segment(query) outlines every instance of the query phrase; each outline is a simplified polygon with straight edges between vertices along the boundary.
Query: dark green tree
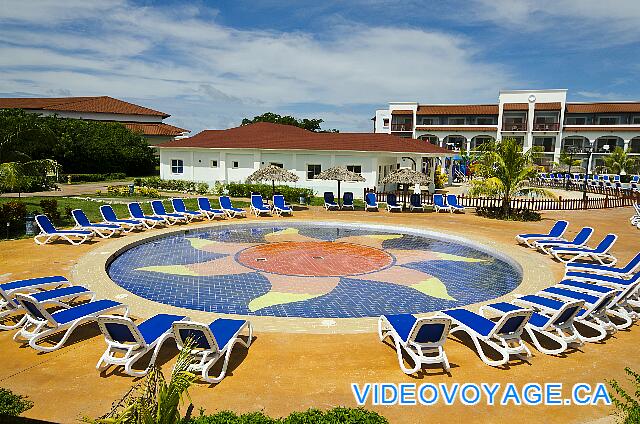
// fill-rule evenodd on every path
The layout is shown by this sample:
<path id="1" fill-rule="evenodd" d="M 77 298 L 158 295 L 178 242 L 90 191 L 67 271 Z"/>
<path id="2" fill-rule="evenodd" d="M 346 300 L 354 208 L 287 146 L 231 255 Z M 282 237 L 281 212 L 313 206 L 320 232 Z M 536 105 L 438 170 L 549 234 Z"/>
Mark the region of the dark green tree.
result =
<path id="1" fill-rule="evenodd" d="M 259 122 L 266 122 L 279 124 L 296 126 L 309 131 L 318 132 L 340 132 L 336 129 L 324 130 L 321 129 L 321 125 L 324 121 L 321 119 L 298 119 L 289 115 L 283 116 L 271 112 L 267 112 L 257 116 L 252 119 L 244 118 L 241 125 L 246 125 Z"/>

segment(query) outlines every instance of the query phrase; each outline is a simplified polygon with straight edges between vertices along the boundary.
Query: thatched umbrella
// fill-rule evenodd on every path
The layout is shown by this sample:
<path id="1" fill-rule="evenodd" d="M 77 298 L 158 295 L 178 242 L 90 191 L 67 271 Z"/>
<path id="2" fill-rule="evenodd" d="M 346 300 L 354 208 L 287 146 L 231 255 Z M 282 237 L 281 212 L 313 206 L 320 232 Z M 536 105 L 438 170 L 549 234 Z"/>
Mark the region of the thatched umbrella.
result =
<path id="1" fill-rule="evenodd" d="M 359 174 L 348 170 L 345 166 L 337 166 L 328 169 L 315 176 L 315 179 L 326 180 L 333 180 L 337 181 L 338 195 L 338 205 L 341 202 L 340 185 L 342 181 L 351 182 L 364 182 L 366 179 Z"/>
<path id="2" fill-rule="evenodd" d="M 431 181 L 427 175 L 417 171 L 407 168 L 401 168 L 396 171 L 390 174 L 381 181 L 384 184 L 404 184 L 404 189 L 405 193 L 404 198 L 404 206 L 406 206 L 406 201 L 408 189 L 408 184 L 415 184 L 428 185 Z"/>
<path id="3" fill-rule="evenodd" d="M 275 181 L 282 182 L 296 182 L 299 178 L 296 174 L 274 165 L 269 165 L 265 167 L 260 169 L 259 169 L 253 173 L 246 180 L 249 184 L 249 182 L 272 181 L 272 186 L 273 193 L 275 196 Z"/>

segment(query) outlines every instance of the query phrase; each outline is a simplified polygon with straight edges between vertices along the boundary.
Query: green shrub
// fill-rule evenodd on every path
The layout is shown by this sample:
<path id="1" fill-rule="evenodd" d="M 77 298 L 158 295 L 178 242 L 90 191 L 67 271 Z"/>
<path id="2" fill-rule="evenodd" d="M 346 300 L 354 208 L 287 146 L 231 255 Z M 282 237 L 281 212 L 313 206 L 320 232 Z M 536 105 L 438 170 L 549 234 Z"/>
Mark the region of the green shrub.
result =
<path id="1" fill-rule="evenodd" d="M 199 194 L 204 195 L 208 193 L 209 191 L 209 186 L 208 184 L 203 182 L 204 183 L 198 183 L 196 186 L 196 192 Z"/>
<path id="2" fill-rule="evenodd" d="M 107 186 L 107 195 L 115 197 L 148 197 L 155 198 L 159 197 L 159 193 L 157 189 L 146 187 L 134 187 L 133 194 L 130 194 L 129 185 L 121 185 L 117 186 Z M 101 193 L 97 194 L 100 195 Z"/>
<path id="3" fill-rule="evenodd" d="M 69 181 L 69 177 L 71 178 L 70 182 L 95 182 L 126 179 L 127 175 L 124 173 L 98 173 L 94 174 L 65 174 L 61 176 L 61 181 Z"/>
<path id="4" fill-rule="evenodd" d="M 234 197 L 250 197 L 253 192 L 258 193 L 265 198 L 269 198 L 272 196 L 273 190 L 272 186 L 267 184 L 255 184 L 229 183 L 224 186 L 227 191 L 229 196 Z M 300 197 L 304 197 L 308 199 L 312 198 L 314 194 L 313 189 L 293 187 L 284 185 L 276 185 L 275 190 L 284 196 L 285 200 L 290 203 L 297 203 Z"/>
<path id="5" fill-rule="evenodd" d="M 287 417 L 274 419 L 267 416 L 260 412 L 255 412 L 238 415 L 230 411 L 224 411 L 211 415 L 204 415 L 202 414 L 198 417 L 183 421 L 186 424 L 306 424 L 310 423 L 319 424 L 384 424 L 388 423 L 387 419 L 377 413 L 360 408 L 355 409 L 342 407 L 337 407 L 324 412 L 317 409 L 312 409 L 302 412 L 295 412 Z"/>
<path id="6" fill-rule="evenodd" d="M 133 182 L 137 185 L 153 188 L 160 190 L 172 191 L 187 192 L 197 192 L 198 186 L 200 184 L 206 184 L 204 183 L 198 183 L 190 181 L 176 180 L 163 180 L 156 176 L 142 179 L 137 179 Z M 208 191 L 208 184 L 207 189 Z"/>
<path id="7" fill-rule="evenodd" d="M 24 220 L 27 213 L 27 207 L 25 203 L 21 201 L 12 201 L 0 205 L 0 229 L 3 237 L 6 235 L 12 236 L 24 233 L 25 224 Z M 9 224 L 7 229 L 7 223 Z"/>
<path id="8" fill-rule="evenodd" d="M 54 221 L 60 221 L 61 215 L 58 209 L 58 203 L 56 199 L 44 199 L 39 202 L 43 214 L 47 216 Z"/>
<path id="9" fill-rule="evenodd" d="M 33 407 L 33 402 L 29 400 L 26 396 L 18 395 L 7 389 L 0 388 L 0 416 L 4 415 L 9 416 L 17 416 Z"/>
<path id="10" fill-rule="evenodd" d="M 476 210 L 477 215 L 488 218 L 506 220 L 527 222 L 528 221 L 540 221 L 541 217 L 540 213 L 527 209 L 510 209 L 508 216 L 505 216 L 505 210 L 501 207 L 477 207 Z"/>
<path id="11" fill-rule="evenodd" d="M 615 380 L 608 381 L 613 390 L 609 392 L 613 405 L 615 406 L 617 415 L 621 418 L 623 424 L 631 424 L 640 422 L 640 375 L 632 370 L 628 367 L 626 367 L 624 372 L 628 375 L 628 379 L 633 385 L 633 391 L 629 392 L 624 388 Z"/>

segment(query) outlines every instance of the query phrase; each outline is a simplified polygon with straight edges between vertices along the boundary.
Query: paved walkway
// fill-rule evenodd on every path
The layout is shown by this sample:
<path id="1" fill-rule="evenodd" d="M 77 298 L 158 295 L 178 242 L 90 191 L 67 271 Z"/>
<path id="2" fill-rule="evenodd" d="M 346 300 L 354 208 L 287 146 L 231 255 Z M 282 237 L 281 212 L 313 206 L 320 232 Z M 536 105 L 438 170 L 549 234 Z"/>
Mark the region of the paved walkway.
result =
<path id="1" fill-rule="evenodd" d="M 106 192 L 108 186 L 121 185 L 127 185 L 132 183 L 132 181 L 110 181 L 108 182 L 99 182 L 75 184 L 66 184 L 62 183 L 58 184 L 59 189 L 60 190 L 28 193 L 20 193 L 20 197 L 35 197 L 48 196 L 59 197 L 74 196 L 95 194 L 97 190 L 101 190 L 102 192 Z M 18 197 L 18 193 L 2 193 L 0 197 Z"/>
<path id="2" fill-rule="evenodd" d="M 216 387 L 197 381 L 190 393 L 195 409 L 202 407 L 209 413 L 226 409 L 242 412 L 263 410 L 267 415 L 280 416 L 312 407 L 324 409 L 339 405 L 356 406 L 351 387 L 352 383 L 364 384 L 368 382 L 453 384 L 458 383 L 513 383 L 520 389 L 527 383 L 563 383 L 566 395 L 576 383 L 602 383 L 613 378 L 625 382 L 624 367 L 640 370 L 640 356 L 636 354 L 640 339 L 640 329 L 637 324 L 627 331 L 621 331 L 601 343 L 586 345 L 563 356 L 546 356 L 532 349 L 533 357 L 527 361 L 513 361 L 506 368 L 492 368 L 482 363 L 469 345 L 468 338 L 450 338 L 445 346 L 452 368 L 449 375 L 435 367 L 420 375 L 406 376 L 400 371 L 394 349 L 380 342 L 373 331 L 361 334 L 298 334 L 256 332 L 254 342 L 249 350 L 236 347 L 227 378 Z M 25 416 L 59 422 L 74 422 L 83 416 L 96 417 L 108 411 L 112 402 L 122 396 L 136 380 L 111 370 L 101 375 L 93 367 L 106 345 L 93 324 L 80 329 L 62 349 L 48 354 L 39 354 L 29 348 L 20 347 L 12 340 L 13 332 L 0 332 L 0 386 L 29 396 L 36 404 Z M 319 221 L 330 219 L 353 223 L 383 224 L 428 229 L 497 244 L 544 262 L 539 265 L 553 275 L 552 283 L 562 277 L 563 269 L 560 264 L 515 244 L 514 234 L 546 231 L 554 220 L 561 218 L 570 220 L 570 237 L 584 224 L 595 228 L 595 241 L 610 231 L 620 236 L 612 252 L 623 264 L 638 252 L 638 231 L 627 223 L 633 209 L 545 212 L 543 221 L 535 223 L 505 222 L 481 218 L 473 215 L 343 212 L 325 212 L 321 207 L 295 213 L 295 218 Z M 391 423 L 529 422 L 580 423 L 596 420 L 611 421 L 612 406 L 490 406 L 479 404 L 472 407 L 460 405 L 445 406 L 442 401 L 432 406 L 365 406 L 387 416 Z M 104 241 L 78 247 L 63 245 L 34 246 L 32 239 L 0 242 L 1 280 L 5 281 L 54 273 L 68 276 L 80 257 L 98 248 Z M 168 374 L 175 360 L 176 348 L 170 341 L 163 349 L 158 362 Z M 260 218 L 282 226 L 288 218 Z M 241 221 L 246 223 L 256 219 L 251 217 Z M 57 401 L 51 402 L 53 392 Z"/>

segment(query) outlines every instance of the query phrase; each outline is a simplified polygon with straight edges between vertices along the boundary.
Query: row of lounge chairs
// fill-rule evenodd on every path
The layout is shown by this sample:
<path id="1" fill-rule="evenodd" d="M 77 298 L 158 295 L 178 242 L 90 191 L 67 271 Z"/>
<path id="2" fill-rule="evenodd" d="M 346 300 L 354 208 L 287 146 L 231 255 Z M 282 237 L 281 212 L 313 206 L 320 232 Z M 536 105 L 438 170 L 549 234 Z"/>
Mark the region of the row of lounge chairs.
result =
<path id="1" fill-rule="evenodd" d="M 630 221 L 631 225 L 636 226 L 639 230 L 640 228 L 640 204 L 636 203 L 633 204 L 634 211 L 633 215 L 630 217 Z"/>
<path id="2" fill-rule="evenodd" d="M 246 216 L 246 210 L 234 207 L 229 196 L 219 196 L 220 209 L 213 208 L 208 198 L 204 197 L 197 198 L 198 210 L 188 210 L 182 198 L 171 198 L 173 212 L 167 211 L 162 201 L 156 200 L 151 202 L 152 215 L 145 214 L 139 202 L 128 203 L 129 217 L 123 218 L 118 217 L 110 205 L 100 205 L 100 210 L 103 221 L 99 223 L 92 223 L 81 209 L 76 209 L 71 212 L 76 225 L 70 230 L 58 230 L 46 215 L 38 215 L 35 219 L 40 231 L 34 238 L 37 245 L 46 244 L 59 239 L 66 241 L 74 245 L 78 245 L 90 240 L 95 236 L 106 238 L 136 230 L 150 229 L 159 226 L 167 226 L 182 223 L 186 223 L 199 219 L 232 218 Z M 258 216 L 267 213 L 277 215 L 292 214 L 292 208 L 285 204 L 284 197 L 276 194 L 273 199 L 273 207 L 264 205 L 261 195 L 253 195 L 251 201 L 251 212 Z"/>
<path id="3" fill-rule="evenodd" d="M 563 220 L 558 220 L 547 234 L 521 234 L 515 237 L 519 243 L 541 251 L 564 263 L 571 263 L 581 260 L 594 260 L 603 265 L 615 265 L 617 259 L 609 253 L 619 236 L 611 233 L 606 235 L 595 248 L 591 248 L 587 244 L 593 233 L 593 228 L 589 227 L 583 227 L 572 240 L 568 240 L 564 235 L 568 226 L 568 222 Z"/>
<path id="4" fill-rule="evenodd" d="M 505 364 L 514 356 L 524 360 L 532 355 L 522 338 L 523 333 L 527 333 L 532 344 L 538 351 L 550 355 L 559 355 L 571 347 L 581 345 L 587 342 L 599 342 L 616 331 L 629 328 L 640 316 L 640 252 L 635 257 L 623 267 L 615 267 L 615 259 L 605 264 L 591 254 L 580 257 L 592 261 L 588 262 L 567 261 L 564 279 L 556 284 L 530 295 L 516 295 L 513 299 L 481 306 L 478 314 L 463 308 L 442 311 L 432 317 L 418 318 L 410 314 L 382 315 L 378 322 L 378 332 L 381 342 L 390 337 L 394 344 L 400 368 L 409 375 L 419 370 L 423 364 L 440 364 L 447 373 L 451 366 L 443 347 L 448 335 L 457 332 L 464 332 L 470 337 L 481 360 L 489 366 L 500 366 Z M 548 234 L 524 234 L 517 236 L 519 242 L 540 240 L 544 237 L 559 238 L 567 225 L 561 222 L 555 224 Z M 491 358 L 486 352 L 486 346 L 496 352 L 498 358 Z M 406 355 L 412 360 L 413 366 L 405 360 Z"/>
<path id="5" fill-rule="evenodd" d="M 238 343 L 248 348 L 253 338 L 251 323 L 245 320 L 219 318 L 210 323 L 191 322 L 187 316 L 166 314 L 155 315 L 137 324 L 128 315 L 128 306 L 108 299 L 95 300 L 95 293 L 81 286 L 74 286 L 63 276 L 51 276 L 16 281 L 0 284 L 0 330 L 18 330 L 13 338 L 17 343 L 26 344 L 39 352 L 52 352 L 63 346 L 77 327 L 90 322 L 97 322 L 108 346 L 95 367 L 101 372 L 111 366 L 122 366 L 128 375 L 139 377 L 145 375 L 154 363 L 164 342 L 174 337 L 179 350 L 189 346 L 194 357 L 189 371 L 200 373 L 204 382 L 217 383 L 224 378 L 233 347 Z M 147 366 L 141 369 L 135 367 L 142 358 L 150 352 L 152 356 Z M 209 375 L 211 368 L 222 359 L 222 370 L 214 376 Z M 52 344 L 47 342 L 53 337 L 60 338 Z M 246 340 L 239 336 L 246 333 Z"/>
<path id="6" fill-rule="evenodd" d="M 450 194 L 445 197 L 441 194 L 434 194 L 433 199 L 433 207 L 436 212 L 459 212 L 464 213 L 464 207 L 459 204 L 455 195 Z M 350 209 L 354 211 L 353 198 L 353 193 L 347 192 L 344 195 L 343 204 L 339 205 L 336 201 L 332 192 L 324 192 L 324 206 L 326 210 Z M 403 204 L 399 203 L 395 194 L 390 193 L 386 195 L 385 209 L 389 212 L 401 212 L 403 209 Z M 380 207 L 375 193 L 370 192 L 365 195 L 365 211 L 378 211 Z M 424 205 L 422 203 L 420 194 L 415 193 L 410 195 L 409 204 L 409 210 L 412 212 L 417 211 L 424 212 Z"/>
<path id="7" fill-rule="evenodd" d="M 597 188 L 625 189 L 625 188 L 636 192 L 640 192 L 640 175 L 633 175 L 627 187 L 624 186 L 620 179 L 620 175 L 614 175 L 612 179 L 609 175 L 593 175 L 587 176 L 586 182 L 584 175 L 575 173 L 571 174 L 565 173 L 549 173 L 551 174 L 541 173 L 537 177 L 540 182 L 549 183 L 563 184 L 568 181 L 575 185 L 582 186 L 586 183 L 588 187 Z"/>

